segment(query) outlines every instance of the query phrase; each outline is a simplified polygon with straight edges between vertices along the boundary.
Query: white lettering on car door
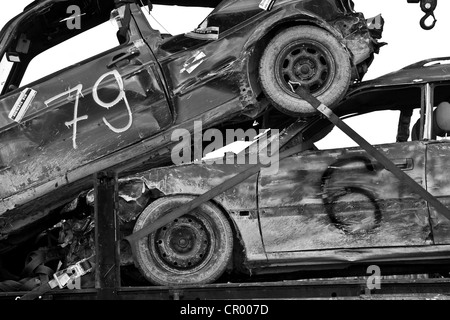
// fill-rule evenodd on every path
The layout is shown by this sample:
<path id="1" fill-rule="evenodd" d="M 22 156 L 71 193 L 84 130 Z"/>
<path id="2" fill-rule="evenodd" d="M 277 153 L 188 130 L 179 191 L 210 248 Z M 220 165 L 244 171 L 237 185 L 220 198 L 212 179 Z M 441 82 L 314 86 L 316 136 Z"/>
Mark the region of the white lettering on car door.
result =
<path id="1" fill-rule="evenodd" d="M 98 79 L 94 86 L 93 91 L 93 97 L 95 102 L 102 107 L 108 109 L 112 108 L 116 105 L 122 100 L 124 101 L 127 108 L 128 113 L 129 117 L 129 121 L 126 127 L 119 129 L 114 127 L 107 121 L 105 117 L 103 117 L 103 122 L 107 125 L 109 129 L 116 133 L 121 133 L 125 132 L 131 128 L 133 121 L 133 117 L 131 109 L 128 101 L 125 94 L 123 81 L 118 71 L 114 70 L 103 75 Z M 120 93 L 115 100 L 109 103 L 106 103 L 99 98 L 98 93 L 98 87 L 104 79 L 108 77 L 113 75 L 118 84 Z"/>
<path id="2" fill-rule="evenodd" d="M 48 100 L 44 102 L 48 108 L 50 103 L 63 97 L 63 96 L 68 95 L 69 102 L 72 98 L 71 94 L 72 92 L 76 92 L 75 100 L 74 113 L 73 121 L 67 122 L 65 124 L 68 128 L 73 127 L 73 149 L 77 149 L 76 137 L 77 137 L 78 122 L 83 120 L 87 120 L 89 115 L 85 115 L 81 117 L 78 117 L 78 113 L 79 99 L 80 96 L 83 96 L 82 93 L 83 86 L 84 85 L 80 84 L 75 87 Z"/>
<path id="3" fill-rule="evenodd" d="M 129 117 L 128 124 L 122 128 L 117 128 L 110 124 L 104 116 L 103 121 L 110 130 L 116 133 L 121 133 L 125 132 L 131 128 L 133 121 L 133 116 L 131 108 L 125 93 L 124 84 L 120 74 L 118 71 L 114 70 L 103 75 L 98 79 L 93 88 L 93 92 L 92 92 L 94 101 L 100 106 L 106 109 L 109 109 L 117 105 L 119 102 L 123 100 L 126 106 Z M 83 88 L 83 84 L 78 84 L 77 86 L 66 91 L 45 101 L 47 108 L 53 102 L 67 95 L 67 101 L 72 101 L 75 99 L 74 113 L 73 120 L 64 124 L 69 128 L 73 126 L 73 148 L 77 149 L 78 122 L 88 119 L 88 115 L 86 115 L 79 117 L 78 114 L 79 101 L 80 97 L 84 97 L 82 93 Z M 113 76 L 119 87 L 119 93 L 117 97 L 114 101 L 108 103 L 101 100 L 98 94 L 98 89 L 100 85 L 108 76 Z M 75 98 L 71 94 L 76 91 Z"/>

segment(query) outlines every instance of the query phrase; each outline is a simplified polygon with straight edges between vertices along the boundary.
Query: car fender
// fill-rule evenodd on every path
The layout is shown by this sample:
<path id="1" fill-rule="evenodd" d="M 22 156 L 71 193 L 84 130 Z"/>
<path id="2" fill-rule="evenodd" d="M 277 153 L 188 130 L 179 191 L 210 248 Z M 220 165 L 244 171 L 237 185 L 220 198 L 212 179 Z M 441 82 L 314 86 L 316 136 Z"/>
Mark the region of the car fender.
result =
<path id="1" fill-rule="evenodd" d="M 342 43 L 343 37 L 339 30 L 334 27 L 321 17 L 313 13 L 299 10 L 294 7 L 292 11 L 286 8 L 272 15 L 263 21 L 248 39 L 244 48 L 247 50 L 256 45 L 255 44 L 275 31 L 280 30 L 282 26 L 309 25 L 314 25 L 328 31 Z"/>
<path id="2" fill-rule="evenodd" d="M 237 258 L 241 260 L 244 265 L 252 264 L 256 263 L 263 264 L 267 262 L 267 258 L 262 239 L 258 216 L 256 193 L 257 175 L 239 185 L 214 198 L 212 202 L 223 211 L 230 221 L 235 232 L 239 254 Z M 137 175 L 131 178 L 143 180 L 148 189 L 157 197 L 181 195 L 200 196 L 219 184 L 225 181 L 235 174 L 236 170 L 235 165 L 207 165 L 185 164 L 183 165 L 153 169 Z"/>
<path id="3" fill-rule="evenodd" d="M 345 46 L 343 37 L 339 30 L 334 27 L 321 17 L 311 12 L 307 12 L 298 9 L 293 5 L 281 8 L 278 12 L 274 13 L 259 24 L 258 27 L 248 39 L 244 47 L 244 52 L 248 53 L 247 68 L 247 76 L 251 87 L 256 96 L 257 96 L 263 92 L 258 82 L 258 63 L 268 42 L 284 28 L 292 26 L 305 25 L 310 25 L 319 27 L 331 33 L 342 45 L 348 54 L 351 64 L 353 60 L 351 51 Z"/>

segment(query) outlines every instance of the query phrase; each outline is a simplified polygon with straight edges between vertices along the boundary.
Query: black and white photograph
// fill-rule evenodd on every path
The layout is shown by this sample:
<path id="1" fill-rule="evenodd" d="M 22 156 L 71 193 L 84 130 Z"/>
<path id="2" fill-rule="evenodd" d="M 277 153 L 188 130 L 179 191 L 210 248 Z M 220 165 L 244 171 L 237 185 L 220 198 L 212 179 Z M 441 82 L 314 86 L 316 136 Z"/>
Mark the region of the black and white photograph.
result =
<path id="1" fill-rule="evenodd" d="M 295 301 L 359 301 L 450 300 L 450 48 L 447 41 L 450 28 L 450 0 L 17 0 L 1 2 L 0 26 L 0 301 L 17 301 L 144 300 L 173 318 L 240 318 L 277 319 L 300 308 Z"/>

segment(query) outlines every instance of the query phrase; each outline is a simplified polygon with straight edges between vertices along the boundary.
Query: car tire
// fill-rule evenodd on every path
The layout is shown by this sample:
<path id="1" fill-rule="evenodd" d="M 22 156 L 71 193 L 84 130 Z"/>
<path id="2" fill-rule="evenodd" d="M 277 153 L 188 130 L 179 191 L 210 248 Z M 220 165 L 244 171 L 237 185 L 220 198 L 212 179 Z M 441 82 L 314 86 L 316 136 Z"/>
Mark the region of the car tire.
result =
<path id="1" fill-rule="evenodd" d="M 141 239 L 134 244 L 137 263 L 138 267 L 145 278 L 155 285 L 168 286 L 203 284 L 213 283 L 222 275 L 231 259 L 233 247 L 233 234 L 229 222 L 221 210 L 210 202 L 206 202 L 189 213 L 170 223 L 146 237 Z M 158 199 L 148 206 L 139 217 L 134 228 L 134 233 L 160 218 L 169 211 L 186 204 L 195 198 L 191 196 L 172 196 Z"/>
<path id="2" fill-rule="evenodd" d="M 323 103 L 331 108 L 342 99 L 349 87 L 351 80 L 351 67 L 350 56 L 342 44 L 330 33 L 320 28 L 312 26 L 297 26 L 284 30 L 271 40 L 263 53 L 259 67 L 259 75 L 262 88 L 266 96 L 278 110 L 286 114 L 297 117 L 311 116 L 317 112 L 311 105 L 292 92 L 289 81 L 300 83 Z"/>

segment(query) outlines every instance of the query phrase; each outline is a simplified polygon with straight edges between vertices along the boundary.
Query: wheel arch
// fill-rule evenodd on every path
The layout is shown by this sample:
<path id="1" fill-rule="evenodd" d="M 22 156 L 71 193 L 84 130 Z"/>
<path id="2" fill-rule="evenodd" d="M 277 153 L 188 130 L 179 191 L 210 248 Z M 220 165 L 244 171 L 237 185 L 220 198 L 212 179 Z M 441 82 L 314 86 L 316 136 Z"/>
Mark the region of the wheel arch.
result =
<path id="1" fill-rule="evenodd" d="M 342 43 L 343 37 L 341 33 L 336 29 L 324 20 L 316 16 L 301 14 L 302 15 L 297 15 L 281 21 L 277 21 L 270 26 L 265 28 L 264 32 L 257 32 L 252 36 L 247 44 L 247 46 L 252 52 L 250 59 L 248 60 L 247 75 L 252 89 L 256 96 L 259 96 L 263 94 L 262 88 L 259 82 L 259 62 L 262 57 L 264 50 L 272 39 L 282 31 L 288 28 L 298 26 L 312 26 L 320 28 L 330 33 L 338 39 L 338 41 Z M 352 54 L 344 44 L 344 48 L 349 55 L 349 58 L 352 65 Z"/>
<path id="2" fill-rule="evenodd" d="M 246 254 L 246 249 L 244 241 L 241 233 L 238 226 L 233 218 L 231 214 L 221 202 L 216 199 L 212 199 L 211 202 L 220 209 L 225 216 L 229 222 L 233 233 L 233 249 L 232 258 L 228 267 L 241 272 L 246 272 L 245 263 L 247 255 Z"/>

